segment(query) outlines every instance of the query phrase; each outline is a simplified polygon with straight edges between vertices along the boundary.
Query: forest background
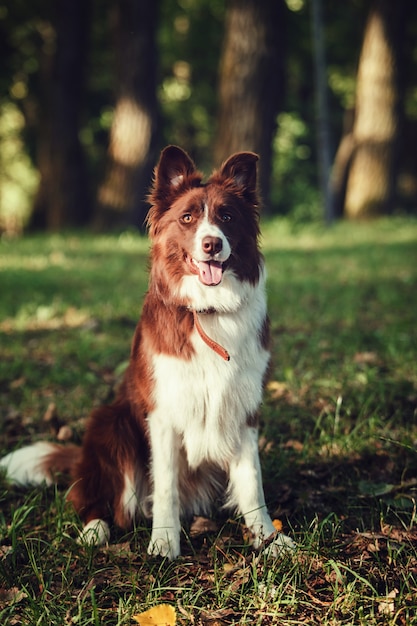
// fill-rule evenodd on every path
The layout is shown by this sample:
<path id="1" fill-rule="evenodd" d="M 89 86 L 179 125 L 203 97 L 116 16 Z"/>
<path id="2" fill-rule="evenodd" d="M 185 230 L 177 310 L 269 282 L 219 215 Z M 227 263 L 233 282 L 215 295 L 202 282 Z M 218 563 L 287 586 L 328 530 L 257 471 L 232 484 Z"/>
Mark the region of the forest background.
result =
<path id="1" fill-rule="evenodd" d="M 417 5 L 411 0 L 350 0 L 346 3 L 323 0 L 67 0 L 0 0 L 0 232 L 13 234 L 32 229 L 61 230 L 69 227 L 122 228 L 131 225 L 142 227 L 147 208 L 145 198 L 159 150 L 169 142 L 183 146 L 206 172 L 235 150 L 253 150 L 261 155 L 260 182 L 266 214 L 290 215 L 293 220 L 352 218 L 417 211 L 417 184 Z"/>

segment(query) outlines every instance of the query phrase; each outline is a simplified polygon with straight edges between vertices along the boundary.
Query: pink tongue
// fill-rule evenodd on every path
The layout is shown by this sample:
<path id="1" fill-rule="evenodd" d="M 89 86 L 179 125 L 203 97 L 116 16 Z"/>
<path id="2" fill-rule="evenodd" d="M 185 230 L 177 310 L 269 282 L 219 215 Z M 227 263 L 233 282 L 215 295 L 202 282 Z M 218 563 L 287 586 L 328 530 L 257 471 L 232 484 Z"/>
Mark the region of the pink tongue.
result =
<path id="1" fill-rule="evenodd" d="M 222 263 L 215 261 L 201 261 L 197 263 L 199 271 L 199 276 L 200 280 L 203 284 L 212 286 L 220 283 L 222 279 Z"/>

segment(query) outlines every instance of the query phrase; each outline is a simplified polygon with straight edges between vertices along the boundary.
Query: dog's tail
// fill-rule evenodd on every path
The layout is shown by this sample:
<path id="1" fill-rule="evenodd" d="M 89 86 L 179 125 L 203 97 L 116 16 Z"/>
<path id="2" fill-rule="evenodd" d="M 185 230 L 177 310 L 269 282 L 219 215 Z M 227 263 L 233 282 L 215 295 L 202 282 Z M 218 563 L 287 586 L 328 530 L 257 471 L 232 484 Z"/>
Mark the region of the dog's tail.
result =
<path id="1" fill-rule="evenodd" d="M 81 456 L 81 448 L 75 445 L 69 445 L 67 446 L 41 441 L 14 451 L 8 454 L 0 460 L 0 470 L 5 471 L 7 480 L 14 484 L 25 486 L 26 485 L 38 485 L 44 483 L 50 485 L 60 481 L 62 477 L 69 478 Z"/>

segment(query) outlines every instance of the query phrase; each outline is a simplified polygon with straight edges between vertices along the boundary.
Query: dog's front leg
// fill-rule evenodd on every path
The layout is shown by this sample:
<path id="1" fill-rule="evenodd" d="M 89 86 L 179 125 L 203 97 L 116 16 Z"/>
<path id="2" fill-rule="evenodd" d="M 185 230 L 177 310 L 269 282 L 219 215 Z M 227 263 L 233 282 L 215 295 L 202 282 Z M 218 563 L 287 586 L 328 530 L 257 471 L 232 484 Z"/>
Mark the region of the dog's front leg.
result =
<path id="1" fill-rule="evenodd" d="M 230 493 L 230 504 L 237 506 L 240 512 L 244 515 L 245 523 L 251 532 L 253 537 L 252 543 L 255 548 L 259 547 L 263 541 L 276 532 L 266 507 L 262 483 L 262 479 L 258 448 L 258 433 L 256 428 L 246 427 L 243 433 L 241 450 L 232 461 L 230 465 L 229 485 Z M 296 545 L 290 538 L 282 534 L 277 534 L 276 538 L 267 550 L 274 557 L 283 550 L 293 549 Z"/>
<path id="2" fill-rule="evenodd" d="M 179 507 L 178 478 L 178 462 L 179 448 L 177 435 L 166 421 L 160 418 L 156 412 L 149 416 L 149 427 L 151 446 L 151 464 L 153 487 L 153 518 L 151 539 L 148 549 L 148 554 L 157 555 L 173 559 L 180 555 L 180 530 Z"/>

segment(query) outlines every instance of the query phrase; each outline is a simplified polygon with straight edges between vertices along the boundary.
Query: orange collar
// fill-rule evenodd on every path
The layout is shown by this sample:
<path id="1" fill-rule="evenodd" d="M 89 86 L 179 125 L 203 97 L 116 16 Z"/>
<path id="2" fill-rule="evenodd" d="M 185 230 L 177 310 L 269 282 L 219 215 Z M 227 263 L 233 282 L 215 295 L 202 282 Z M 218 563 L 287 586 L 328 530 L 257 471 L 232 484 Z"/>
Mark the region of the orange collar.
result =
<path id="1" fill-rule="evenodd" d="M 197 331 L 204 342 L 214 351 L 226 361 L 230 361 L 230 356 L 226 349 L 209 337 L 205 332 L 202 327 L 196 310 L 193 310 L 194 325 Z"/>

